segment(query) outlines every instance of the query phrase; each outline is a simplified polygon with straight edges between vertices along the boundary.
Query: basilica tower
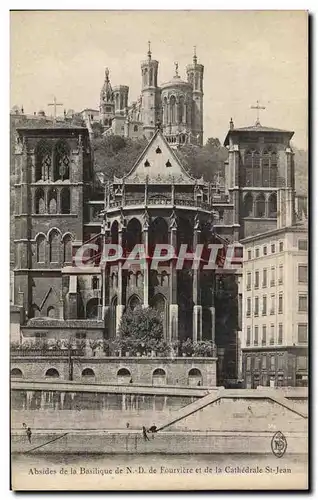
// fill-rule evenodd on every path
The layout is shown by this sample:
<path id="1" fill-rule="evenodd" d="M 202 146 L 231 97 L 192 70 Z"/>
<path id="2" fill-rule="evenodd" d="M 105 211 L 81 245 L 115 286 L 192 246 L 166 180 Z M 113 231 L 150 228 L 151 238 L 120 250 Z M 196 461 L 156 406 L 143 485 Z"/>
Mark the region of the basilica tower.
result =
<path id="1" fill-rule="evenodd" d="M 193 64 L 187 65 L 186 69 L 188 82 L 192 85 L 193 91 L 192 118 L 192 135 L 197 139 L 197 144 L 202 145 L 203 143 L 203 82 L 204 66 L 197 62 L 196 50 L 195 49 L 193 59 Z"/>
<path id="2" fill-rule="evenodd" d="M 149 42 L 149 47 L 146 60 L 141 62 L 142 86 L 142 111 L 141 109 L 144 134 L 147 138 L 151 138 L 156 128 L 156 123 L 159 118 L 160 108 L 160 90 L 158 87 L 158 61 L 152 59 L 152 55 L 150 47 L 150 42 Z"/>
<path id="3" fill-rule="evenodd" d="M 115 104 L 114 103 L 114 96 L 112 88 L 109 77 L 109 70 L 107 67 L 105 70 L 105 78 L 103 86 L 101 90 L 100 97 L 100 120 L 101 124 L 107 128 L 111 126 L 112 120 L 114 116 L 115 109 L 114 108 Z"/>

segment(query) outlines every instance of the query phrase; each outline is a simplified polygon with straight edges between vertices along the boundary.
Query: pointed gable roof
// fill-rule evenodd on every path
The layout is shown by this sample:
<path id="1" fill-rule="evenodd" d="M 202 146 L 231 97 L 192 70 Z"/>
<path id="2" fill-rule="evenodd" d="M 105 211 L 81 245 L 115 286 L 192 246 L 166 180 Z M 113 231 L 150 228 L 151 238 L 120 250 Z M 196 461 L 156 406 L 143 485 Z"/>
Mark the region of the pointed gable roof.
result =
<path id="1" fill-rule="evenodd" d="M 114 177 L 114 183 L 137 184 L 143 184 L 146 182 L 153 184 L 171 184 L 172 182 L 176 184 L 204 184 L 203 179 L 197 179 L 193 177 L 187 172 L 159 129 L 158 129 L 153 136 L 148 144 L 135 163 L 130 171 L 122 178 L 118 178 Z"/>

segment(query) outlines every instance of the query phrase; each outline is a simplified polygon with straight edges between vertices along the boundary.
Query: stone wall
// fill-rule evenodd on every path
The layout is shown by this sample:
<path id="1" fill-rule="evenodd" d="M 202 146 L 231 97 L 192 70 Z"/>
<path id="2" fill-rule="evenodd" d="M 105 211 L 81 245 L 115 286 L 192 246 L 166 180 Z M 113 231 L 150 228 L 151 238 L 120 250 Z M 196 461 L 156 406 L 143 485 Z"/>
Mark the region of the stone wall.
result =
<path id="1" fill-rule="evenodd" d="M 80 357 L 73 360 L 73 381 L 87 381 L 87 377 L 82 375 L 84 369 L 93 370 L 94 374 L 89 381 L 111 384 L 126 383 L 152 385 L 179 385 L 183 386 L 190 385 L 212 387 L 216 387 L 216 358 L 176 358 L 172 360 L 168 358 L 149 358 L 115 357 L 92 358 Z M 39 357 L 35 360 L 25 356 L 11 356 L 11 370 L 15 368 L 21 370 L 24 379 L 40 380 L 46 378 L 47 370 L 54 369 L 59 373 L 59 379 L 68 380 L 69 369 L 67 355 L 63 358 L 51 356 Z"/>

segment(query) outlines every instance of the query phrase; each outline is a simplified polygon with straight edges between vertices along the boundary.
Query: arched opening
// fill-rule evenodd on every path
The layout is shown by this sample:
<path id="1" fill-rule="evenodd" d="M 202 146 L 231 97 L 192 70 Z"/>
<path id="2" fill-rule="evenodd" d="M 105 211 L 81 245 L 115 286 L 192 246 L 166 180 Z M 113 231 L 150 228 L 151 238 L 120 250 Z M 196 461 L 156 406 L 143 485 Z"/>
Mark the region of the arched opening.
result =
<path id="1" fill-rule="evenodd" d="M 56 318 L 56 312 L 54 307 L 52 306 L 51 306 L 47 308 L 47 317 L 52 318 Z"/>
<path id="2" fill-rule="evenodd" d="M 253 196 L 249 193 L 245 195 L 243 202 L 243 216 L 245 217 L 249 217 L 253 216 Z"/>
<path id="3" fill-rule="evenodd" d="M 149 234 L 148 239 L 150 256 L 155 249 L 156 244 L 167 244 L 169 241 L 168 226 L 165 220 L 161 217 L 157 217 L 150 225 L 148 233 Z"/>
<path id="4" fill-rule="evenodd" d="M 70 199 L 70 189 L 68 188 L 63 188 L 61 192 L 61 213 L 66 214 L 70 214 L 70 206 L 71 208 Z"/>
<path id="5" fill-rule="evenodd" d="M 60 240 L 61 242 L 60 234 L 56 231 L 52 231 L 49 238 L 50 256 L 50 262 L 57 263 L 60 261 Z"/>
<path id="6" fill-rule="evenodd" d="M 270 179 L 270 186 L 272 187 L 276 187 L 277 185 L 278 168 L 277 161 L 277 156 L 276 152 L 272 152 L 271 157 Z"/>
<path id="7" fill-rule="evenodd" d="M 191 386 L 202 386 L 203 378 L 202 379 L 202 374 L 200 370 L 196 368 L 193 368 L 189 371 L 188 376 L 188 385 Z"/>
<path id="8" fill-rule="evenodd" d="M 57 190 L 54 188 L 50 190 L 48 194 L 48 205 L 49 211 L 48 209 L 49 214 L 56 214 L 57 212 Z"/>
<path id="9" fill-rule="evenodd" d="M 141 307 L 141 302 L 140 298 L 136 295 L 134 295 L 129 299 L 128 304 L 129 308 L 132 310 L 137 309 L 135 308 Z"/>
<path id="10" fill-rule="evenodd" d="M 94 379 L 95 377 L 95 372 L 90 368 L 85 368 L 82 372 L 81 377 L 87 379 Z"/>
<path id="11" fill-rule="evenodd" d="M 152 385 L 166 385 L 166 373 L 162 368 L 158 368 L 156 369 L 155 369 L 152 375 Z"/>
<path id="12" fill-rule="evenodd" d="M 262 154 L 262 186 L 267 188 L 270 184 L 270 153 L 266 150 L 264 150 Z"/>
<path id="13" fill-rule="evenodd" d="M 71 235 L 65 235 L 63 242 L 64 257 L 63 259 L 64 263 L 72 263 L 72 239 Z"/>
<path id="14" fill-rule="evenodd" d="M 138 126 L 136 125 L 134 125 L 134 130 L 133 128 L 134 132 L 138 132 Z"/>
<path id="15" fill-rule="evenodd" d="M 17 368 L 13 368 L 12 370 L 11 368 L 11 378 L 23 378 L 23 374 L 21 370 Z"/>
<path id="16" fill-rule="evenodd" d="M 34 178 L 35 182 L 41 180 L 45 180 L 50 178 L 51 163 L 52 156 L 52 152 L 49 144 L 44 141 L 40 141 L 36 147 L 35 156 L 35 174 Z"/>
<path id="17" fill-rule="evenodd" d="M 168 104 L 167 97 L 164 97 L 163 104 L 163 121 L 164 125 L 167 125 L 168 123 Z"/>
<path id="18" fill-rule="evenodd" d="M 58 371 L 55 368 L 51 368 L 47 370 L 45 374 L 45 377 L 54 378 L 59 378 L 59 376 L 60 376 Z"/>
<path id="19" fill-rule="evenodd" d="M 182 95 L 179 100 L 179 112 L 178 123 L 183 123 L 184 111 L 184 98 Z"/>
<path id="20" fill-rule="evenodd" d="M 126 368 L 122 368 L 118 370 L 117 375 L 117 380 L 118 384 L 129 384 L 132 380 L 131 376 L 131 372 L 127 369 Z"/>
<path id="21" fill-rule="evenodd" d="M 36 254 L 37 262 L 40 263 L 44 263 L 45 261 L 45 255 L 46 243 L 46 239 L 44 235 L 39 235 L 36 239 Z"/>
<path id="22" fill-rule="evenodd" d="M 129 221 L 129 222 L 127 226 L 126 237 L 126 248 L 128 252 L 132 252 L 131 251 L 137 244 L 141 244 L 142 240 L 142 230 L 140 222 L 135 218 L 134 218 Z"/>
<path id="23" fill-rule="evenodd" d="M 181 244 L 187 244 L 188 248 L 188 250 L 192 248 L 193 242 L 193 229 L 191 224 L 189 220 L 184 219 L 180 217 L 178 221 L 177 240 L 177 244 L 178 248 L 179 248 Z"/>
<path id="24" fill-rule="evenodd" d="M 156 310 L 162 322 L 163 327 L 164 337 L 166 337 L 167 324 L 166 326 L 167 319 L 166 316 L 167 316 L 166 311 L 166 301 L 163 295 L 159 294 L 156 294 L 152 299 L 150 304 L 152 308 Z"/>
<path id="25" fill-rule="evenodd" d="M 60 179 L 62 180 L 69 179 L 69 166 L 70 160 L 69 155 L 70 153 L 68 145 L 63 141 L 59 141 L 55 146 L 54 151 L 54 157 L 53 180 L 55 181 Z"/>
<path id="26" fill-rule="evenodd" d="M 277 216 L 277 197 L 276 193 L 273 193 L 269 196 L 268 201 L 268 213 L 270 218 L 276 218 Z"/>
<path id="27" fill-rule="evenodd" d="M 170 123 L 175 124 L 176 120 L 176 100 L 174 96 L 171 96 L 170 101 Z"/>
<path id="28" fill-rule="evenodd" d="M 112 223 L 111 228 L 111 243 L 114 244 L 118 244 L 118 223 L 116 220 Z"/>
<path id="29" fill-rule="evenodd" d="M 253 186 L 261 186 L 262 179 L 261 178 L 260 159 L 260 155 L 259 151 L 254 151 L 253 156 Z"/>
<path id="30" fill-rule="evenodd" d="M 253 156 L 252 152 L 248 150 L 245 154 L 244 157 L 244 163 L 245 177 L 245 181 L 244 185 L 247 186 L 252 186 L 253 184 Z"/>
<path id="31" fill-rule="evenodd" d="M 255 208 L 255 216 L 258 218 L 264 217 L 265 215 L 265 197 L 263 194 L 259 194 L 256 199 Z"/>
<path id="32" fill-rule="evenodd" d="M 97 298 L 93 298 L 89 300 L 86 305 L 86 318 L 89 319 L 98 319 L 98 300 Z"/>
<path id="33" fill-rule="evenodd" d="M 117 308 L 118 300 L 116 295 L 112 300 L 111 305 L 111 335 L 114 336 L 116 335 L 117 319 Z"/>
<path id="34" fill-rule="evenodd" d="M 45 199 L 44 192 L 42 188 L 40 188 L 36 190 L 35 197 L 35 213 L 38 214 L 44 214 L 45 212 Z"/>

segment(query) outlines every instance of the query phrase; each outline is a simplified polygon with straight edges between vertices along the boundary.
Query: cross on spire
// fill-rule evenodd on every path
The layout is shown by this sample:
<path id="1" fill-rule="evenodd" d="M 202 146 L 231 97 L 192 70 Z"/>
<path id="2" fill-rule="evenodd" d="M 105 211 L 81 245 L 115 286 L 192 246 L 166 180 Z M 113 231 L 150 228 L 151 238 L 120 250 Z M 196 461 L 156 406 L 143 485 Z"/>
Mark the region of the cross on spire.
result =
<path id="1" fill-rule="evenodd" d="M 257 111 L 256 127 L 260 125 L 259 112 L 261 110 L 265 110 L 266 108 L 265 106 L 261 106 L 259 100 L 257 100 L 256 103 L 256 105 L 252 105 L 251 108 L 252 109 L 256 109 Z"/>
<path id="2" fill-rule="evenodd" d="M 150 61 L 152 53 L 151 52 L 151 43 L 152 42 L 148 41 L 148 58 Z"/>
<path id="3" fill-rule="evenodd" d="M 55 96 L 54 95 L 53 102 L 54 103 L 49 103 L 48 106 L 53 106 L 54 108 L 54 113 L 53 117 L 55 123 L 56 120 L 56 110 L 58 106 L 63 106 L 63 104 L 62 103 L 58 103 Z"/>

